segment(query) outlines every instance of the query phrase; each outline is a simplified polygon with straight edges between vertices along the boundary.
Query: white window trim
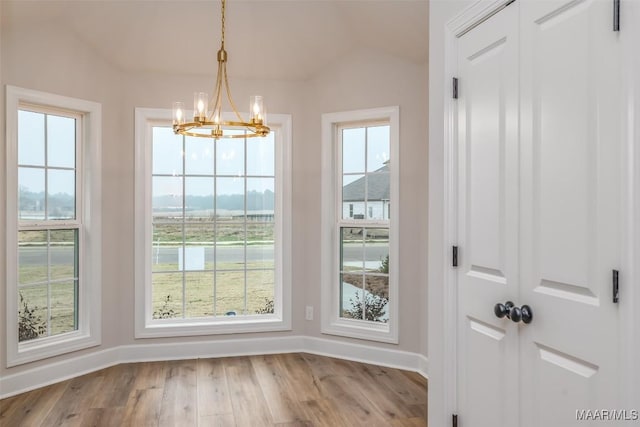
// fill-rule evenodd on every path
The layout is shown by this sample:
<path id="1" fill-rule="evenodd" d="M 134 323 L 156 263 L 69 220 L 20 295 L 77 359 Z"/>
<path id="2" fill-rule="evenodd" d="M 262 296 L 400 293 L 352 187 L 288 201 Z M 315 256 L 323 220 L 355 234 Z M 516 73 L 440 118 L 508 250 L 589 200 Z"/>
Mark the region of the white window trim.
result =
<path id="1" fill-rule="evenodd" d="M 322 308 L 322 333 L 381 342 L 398 344 L 399 306 L 399 273 L 398 269 L 399 253 L 398 247 L 399 189 L 399 106 L 323 114 L 322 119 L 322 255 L 321 266 Z M 380 323 L 340 318 L 339 313 L 339 291 L 337 283 L 339 261 L 337 221 L 337 206 L 342 206 L 336 181 L 339 164 L 340 154 L 336 147 L 337 137 L 336 133 L 338 126 L 353 122 L 371 122 L 380 120 L 388 121 L 390 125 L 390 153 L 391 163 L 390 172 L 391 210 L 389 224 L 389 319 L 389 323 Z"/>
<path id="2" fill-rule="evenodd" d="M 7 205 L 6 209 L 7 287 L 6 293 L 7 357 L 7 368 L 38 360 L 95 346 L 101 344 L 101 149 L 101 104 L 83 100 L 6 85 L 6 183 Z M 22 343 L 18 343 L 18 217 L 17 213 L 18 201 L 18 110 L 22 103 L 72 111 L 82 115 L 81 155 L 78 160 L 78 173 L 81 191 L 79 213 L 83 225 L 79 234 L 80 256 L 80 287 L 78 319 L 78 330 Z"/>
<path id="3" fill-rule="evenodd" d="M 135 115 L 135 338 L 148 338 L 262 332 L 291 330 L 291 121 L 291 115 L 269 113 L 269 125 L 279 130 L 276 142 L 276 195 L 276 231 L 276 235 L 280 237 L 280 243 L 276 245 L 275 261 L 276 265 L 275 294 L 282 296 L 275 300 L 274 315 L 235 316 L 201 319 L 173 319 L 169 322 L 165 321 L 152 320 L 151 283 L 151 271 L 147 266 L 151 265 L 151 223 L 151 150 L 148 149 L 151 139 L 152 125 L 171 125 L 171 110 L 164 109 L 136 108 Z M 235 116 L 225 114 L 223 119 L 233 119 Z"/>

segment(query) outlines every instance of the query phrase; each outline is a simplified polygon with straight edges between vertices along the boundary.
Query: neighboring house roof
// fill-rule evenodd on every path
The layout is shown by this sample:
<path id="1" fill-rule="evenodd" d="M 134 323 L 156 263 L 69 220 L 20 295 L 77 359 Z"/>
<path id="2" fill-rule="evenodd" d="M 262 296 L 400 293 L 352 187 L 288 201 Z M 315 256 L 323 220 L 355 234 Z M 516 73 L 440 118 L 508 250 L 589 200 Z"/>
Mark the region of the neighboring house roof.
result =
<path id="1" fill-rule="evenodd" d="M 367 175 L 368 189 L 367 199 L 370 201 L 390 200 L 389 168 L 387 164 L 374 172 Z M 363 177 L 343 187 L 343 202 L 350 202 L 363 201 L 365 193 L 365 177 Z"/>

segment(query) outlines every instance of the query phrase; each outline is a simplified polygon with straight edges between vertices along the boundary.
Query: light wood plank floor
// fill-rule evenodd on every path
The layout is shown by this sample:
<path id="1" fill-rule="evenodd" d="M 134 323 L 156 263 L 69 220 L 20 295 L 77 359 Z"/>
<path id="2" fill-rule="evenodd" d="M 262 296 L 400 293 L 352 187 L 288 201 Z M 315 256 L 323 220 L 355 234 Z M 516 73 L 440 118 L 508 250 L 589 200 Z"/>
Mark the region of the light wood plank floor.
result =
<path id="1" fill-rule="evenodd" d="M 123 364 L 9 398 L 0 401 L 0 423 L 3 427 L 26 426 L 244 426 L 426 426 L 427 383 L 425 379 L 415 373 L 314 355 L 297 353 L 288 354 Z"/>

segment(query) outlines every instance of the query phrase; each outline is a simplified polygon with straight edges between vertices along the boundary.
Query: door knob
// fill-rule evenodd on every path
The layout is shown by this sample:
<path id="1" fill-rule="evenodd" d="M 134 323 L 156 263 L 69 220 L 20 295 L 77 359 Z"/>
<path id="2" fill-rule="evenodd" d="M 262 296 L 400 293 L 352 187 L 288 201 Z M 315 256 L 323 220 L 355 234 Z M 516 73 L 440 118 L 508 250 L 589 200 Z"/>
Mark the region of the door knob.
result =
<path id="1" fill-rule="evenodd" d="M 516 307 L 512 307 L 510 313 L 509 317 L 513 322 L 517 323 L 521 321 L 526 324 L 531 323 L 533 316 L 531 308 L 527 305 L 523 305 L 521 308 Z"/>
<path id="2" fill-rule="evenodd" d="M 513 307 L 514 307 L 514 303 L 510 301 L 508 301 L 504 304 L 501 303 L 497 303 L 494 307 L 494 312 L 496 316 L 496 317 L 501 318 L 505 317 L 510 318 L 510 312 Z"/>
<path id="3" fill-rule="evenodd" d="M 494 313 L 496 317 L 501 318 L 506 317 L 516 323 L 521 321 L 526 324 L 531 323 L 533 316 L 531 308 L 527 305 L 523 305 L 522 307 L 516 307 L 513 302 L 508 301 L 504 304 L 498 302 L 494 307 Z"/>

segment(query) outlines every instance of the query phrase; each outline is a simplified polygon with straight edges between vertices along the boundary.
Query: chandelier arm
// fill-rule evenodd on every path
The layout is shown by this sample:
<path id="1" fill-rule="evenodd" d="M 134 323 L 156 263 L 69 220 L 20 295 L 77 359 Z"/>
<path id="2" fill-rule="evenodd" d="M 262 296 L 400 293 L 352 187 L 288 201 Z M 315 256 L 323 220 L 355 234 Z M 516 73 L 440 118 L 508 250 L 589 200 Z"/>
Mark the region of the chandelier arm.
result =
<path id="1" fill-rule="evenodd" d="M 224 82 L 228 101 L 239 122 L 244 122 L 244 120 L 241 116 L 236 107 L 232 99 L 230 90 L 229 85 L 226 67 L 224 69 Z"/>
<path id="2" fill-rule="evenodd" d="M 264 134 L 256 133 L 247 133 L 243 134 L 228 134 L 222 135 L 215 139 L 236 139 L 257 138 L 264 137 Z M 178 130 L 177 133 L 181 135 L 192 137 L 205 138 L 213 138 L 210 134 L 194 132 L 188 131 L 190 130 Z"/>
<path id="3" fill-rule="evenodd" d="M 222 76 L 226 67 L 226 66 L 223 62 L 219 62 L 216 85 L 216 104 L 215 111 L 218 115 L 218 120 L 222 120 L 221 113 L 222 115 Z"/>

